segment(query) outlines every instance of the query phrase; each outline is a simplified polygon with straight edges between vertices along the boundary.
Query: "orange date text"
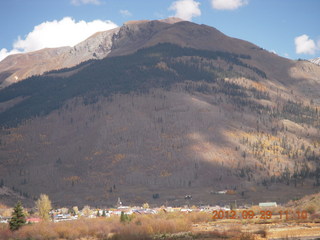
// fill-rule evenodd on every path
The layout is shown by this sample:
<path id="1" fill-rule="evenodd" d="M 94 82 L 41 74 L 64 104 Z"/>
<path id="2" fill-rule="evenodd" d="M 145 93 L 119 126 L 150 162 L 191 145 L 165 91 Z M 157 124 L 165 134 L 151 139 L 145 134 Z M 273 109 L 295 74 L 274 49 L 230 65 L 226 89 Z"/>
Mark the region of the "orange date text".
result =
<path id="1" fill-rule="evenodd" d="M 266 210 L 262 210 L 257 213 L 251 210 L 236 211 L 234 210 L 225 211 L 223 210 L 215 210 L 211 213 L 213 213 L 213 218 L 214 220 L 221 219 L 259 219 L 266 220 L 270 219 L 274 216 L 273 215 L 272 211 Z M 279 212 L 274 215 L 276 215 L 281 219 L 287 220 L 292 219 L 307 219 L 308 215 L 307 211 L 289 211 L 285 210 L 287 211 L 279 211 Z"/>

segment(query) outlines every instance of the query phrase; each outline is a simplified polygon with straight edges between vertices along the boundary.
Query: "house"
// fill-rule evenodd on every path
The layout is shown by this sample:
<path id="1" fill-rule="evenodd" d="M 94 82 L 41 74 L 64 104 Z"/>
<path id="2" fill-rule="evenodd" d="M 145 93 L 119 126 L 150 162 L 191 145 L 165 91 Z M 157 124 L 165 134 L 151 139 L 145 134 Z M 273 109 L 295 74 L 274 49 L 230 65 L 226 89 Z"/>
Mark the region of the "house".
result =
<path id="1" fill-rule="evenodd" d="M 38 223 L 42 220 L 39 218 L 27 218 L 26 221 L 28 223 Z"/>
<path id="2" fill-rule="evenodd" d="M 0 223 L 8 223 L 10 220 L 10 218 L 6 217 L 1 217 L 0 215 Z"/>
<path id="3" fill-rule="evenodd" d="M 135 209 L 131 212 L 137 214 L 156 214 L 157 212 L 156 210 L 150 209 Z"/>
<path id="4" fill-rule="evenodd" d="M 259 207 L 277 207 L 277 203 L 275 202 L 261 202 L 263 203 L 259 203 Z"/>
<path id="5" fill-rule="evenodd" d="M 226 194 L 227 192 L 227 190 L 221 190 L 223 191 L 218 191 L 214 193 L 216 194 Z"/>
<path id="6" fill-rule="evenodd" d="M 181 212 L 189 213 L 192 212 L 192 209 L 187 208 L 184 208 L 180 209 L 180 213 Z"/>

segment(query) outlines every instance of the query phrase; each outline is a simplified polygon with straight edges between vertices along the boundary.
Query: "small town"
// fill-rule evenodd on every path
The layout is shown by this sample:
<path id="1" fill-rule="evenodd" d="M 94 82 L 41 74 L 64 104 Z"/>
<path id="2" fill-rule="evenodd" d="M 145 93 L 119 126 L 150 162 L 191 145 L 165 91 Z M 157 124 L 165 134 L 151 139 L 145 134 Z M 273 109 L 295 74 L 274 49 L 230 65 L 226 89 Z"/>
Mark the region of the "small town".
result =
<path id="1" fill-rule="evenodd" d="M 93 208 L 87 205 L 80 209 L 76 206 L 69 208 L 64 208 L 50 209 L 48 212 L 51 221 L 55 222 L 68 221 L 76 220 L 82 218 L 95 218 L 104 217 L 106 218 L 116 216 L 121 216 L 121 214 L 129 215 L 142 215 L 157 214 L 161 212 L 166 213 L 183 213 L 200 212 L 211 213 L 214 211 L 225 211 L 245 209 L 249 209 L 250 205 L 240 206 L 238 207 L 233 204 L 232 206 L 228 205 L 222 206 L 217 205 L 213 206 L 208 205 L 202 206 L 190 206 L 186 205 L 181 207 L 173 207 L 169 206 L 153 207 L 155 208 L 150 207 L 148 203 L 145 203 L 141 206 L 127 206 L 123 205 L 121 199 L 119 198 L 114 208 Z M 27 213 L 26 223 L 38 223 L 42 221 L 42 219 L 36 209 L 30 209 Z M 10 213 L 11 209 L 4 210 L 0 208 L 0 223 L 7 223 L 11 220 Z M 260 203 L 259 206 L 264 207 L 276 207 L 278 203 L 272 202 L 268 202 L 266 203 Z M 193 198 L 189 194 L 184 197 L 187 199 Z"/>
<path id="2" fill-rule="evenodd" d="M 192 206 L 188 205 L 177 207 L 168 206 L 152 207 L 146 202 L 140 206 L 126 206 L 119 197 L 113 208 L 94 208 L 87 205 L 80 209 L 76 206 L 69 208 L 52 208 L 48 195 L 41 194 L 39 199 L 35 203 L 35 208 L 23 208 L 22 203 L 18 202 L 14 208 L 4 208 L 4 205 L 0 206 L 0 239 L 14 239 L 20 237 L 19 239 L 29 239 L 27 236 L 39 236 L 34 239 L 120 239 L 149 239 L 150 235 L 155 239 L 170 239 L 179 236 L 185 239 L 230 239 L 234 240 L 249 239 L 282 239 L 282 237 L 294 232 L 300 236 L 315 239 L 319 236 L 320 224 L 320 215 L 311 209 L 296 209 L 273 202 L 261 202 L 256 205 L 245 205 L 237 206 L 236 202 L 232 204 L 223 206 L 215 205 Z M 192 195 L 186 195 L 185 199 L 192 199 Z M 225 194 L 220 191 L 215 194 Z"/>

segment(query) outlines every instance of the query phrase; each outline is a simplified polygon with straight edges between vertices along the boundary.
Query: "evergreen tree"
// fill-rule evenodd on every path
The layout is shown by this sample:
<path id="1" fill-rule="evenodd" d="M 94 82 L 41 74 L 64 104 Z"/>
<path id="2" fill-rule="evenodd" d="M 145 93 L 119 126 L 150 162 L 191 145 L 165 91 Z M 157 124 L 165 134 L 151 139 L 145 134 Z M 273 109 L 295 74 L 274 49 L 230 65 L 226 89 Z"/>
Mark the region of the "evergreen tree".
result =
<path id="1" fill-rule="evenodd" d="M 12 217 L 9 223 L 9 226 L 11 231 L 15 231 L 17 230 L 24 225 L 25 225 L 26 221 L 26 218 L 23 211 L 23 207 L 21 202 L 19 200 L 18 202 L 15 206 L 13 210 Z"/>
<path id="2" fill-rule="evenodd" d="M 102 217 L 106 217 L 106 213 L 105 210 L 103 210 L 102 215 Z"/>
<path id="3" fill-rule="evenodd" d="M 100 217 L 100 211 L 98 209 L 97 212 L 96 216 L 99 217 Z"/>
<path id="4" fill-rule="evenodd" d="M 120 222 L 125 223 L 130 221 L 130 220 L 127 214 L 126 214 L 122 211 L 121 210 L 120 221 Z"/>

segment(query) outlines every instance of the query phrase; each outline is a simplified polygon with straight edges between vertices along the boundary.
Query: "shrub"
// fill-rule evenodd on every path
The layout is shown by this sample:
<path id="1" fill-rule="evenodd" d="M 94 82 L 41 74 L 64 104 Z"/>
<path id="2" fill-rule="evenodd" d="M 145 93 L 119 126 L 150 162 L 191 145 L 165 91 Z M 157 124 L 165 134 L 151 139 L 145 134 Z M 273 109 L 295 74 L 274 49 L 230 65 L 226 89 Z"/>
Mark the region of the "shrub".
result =
<path id="1" fill-rule="evenodd" d="M 313 205 L 308 205 L 305 210 L 310 214 L 314 214 L 316 210 L 315 206 Z"/>
<path id="2" fill-rule="evenodd" d="M 212 221 L 212 213 L 204 212 L 190 212 L 192 213 L 185 214 L 185 216 L 184 217 L 188 219 L 190 222 L 194 223 L 207 222 Z"/>

